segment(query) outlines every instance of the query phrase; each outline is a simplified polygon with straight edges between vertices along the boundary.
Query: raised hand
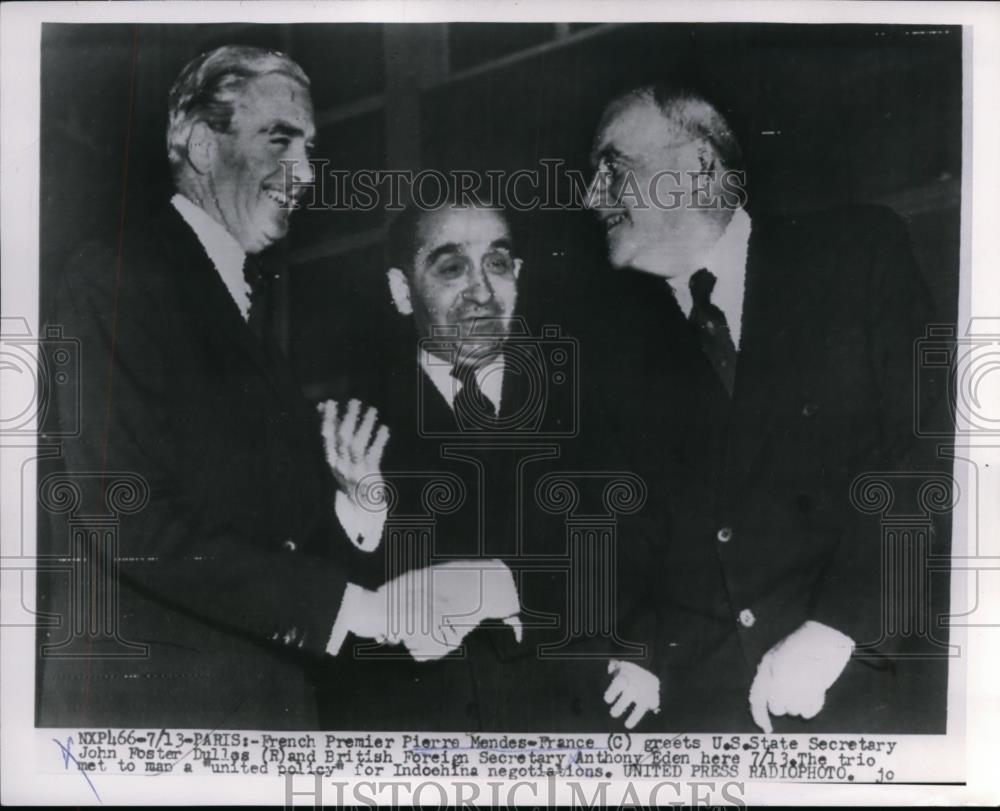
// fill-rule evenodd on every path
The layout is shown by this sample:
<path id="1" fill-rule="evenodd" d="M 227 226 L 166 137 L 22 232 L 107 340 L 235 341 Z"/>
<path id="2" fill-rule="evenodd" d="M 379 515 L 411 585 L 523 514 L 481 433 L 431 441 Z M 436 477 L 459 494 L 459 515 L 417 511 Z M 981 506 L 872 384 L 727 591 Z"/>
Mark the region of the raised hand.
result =
<path id="1" fill-rule="evenodd" d="M 368 488 L 380 481 L 382 457 L 390 435 L 389 428 L 383 424 L 375 430 L 378 414 L 376 408 L 368 407 L 361 418 L 361 402 L 356 399 L 350 399 L 342 415 L 337 401 L 329 400 L 318 405 L 322 420 L 322 434 L 328 463 L 341 491 L 354 503 L 366 509 L 377 509 L 377 505 L 369 504 L 365 497 Z"/>

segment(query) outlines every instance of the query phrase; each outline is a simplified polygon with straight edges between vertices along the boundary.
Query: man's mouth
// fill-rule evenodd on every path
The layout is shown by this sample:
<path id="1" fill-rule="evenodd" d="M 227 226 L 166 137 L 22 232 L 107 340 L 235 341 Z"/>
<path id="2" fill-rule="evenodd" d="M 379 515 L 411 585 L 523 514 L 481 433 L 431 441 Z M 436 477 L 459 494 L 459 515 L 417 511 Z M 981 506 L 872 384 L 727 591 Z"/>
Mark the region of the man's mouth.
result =
<path id="1" fill-rule="evenodd" d="M 612 215 L 606 218 L 603 223 L 607 233 L 609 233 L 621 224 L 627 219 L 625 214 L 625 213 Z"/>
<path id="2" fill-rule="evenodd" d="M 293 210 L 298 207 L 298 203 L 297 199 L 294 195 L 290 195 L 276 189 L 265 189 L 264 194 L 281 208 L 289 210 Z"/>

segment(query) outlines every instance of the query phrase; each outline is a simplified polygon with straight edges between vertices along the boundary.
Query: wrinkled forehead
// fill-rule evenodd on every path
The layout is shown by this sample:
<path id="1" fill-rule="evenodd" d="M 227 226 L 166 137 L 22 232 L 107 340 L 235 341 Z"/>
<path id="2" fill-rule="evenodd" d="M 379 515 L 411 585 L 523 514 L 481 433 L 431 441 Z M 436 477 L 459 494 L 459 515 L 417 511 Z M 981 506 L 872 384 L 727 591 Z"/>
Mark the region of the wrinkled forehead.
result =
<path id="1" fill-rule="evenodd" d="M 505 217 L 499 210 L 470 207 L 465 209 L 449 208 L 428 212 L 421 219 L 416 232 L 417 257 L 427 256 L 443 246 L 453 246 L 456 251 L 472 254 L 486 250 L 495 243 L 510 243 L 510 232 Z"/>
<path id="2" fill-rule="evenodd" d="M 596 165 L 602 157 L 610 154 L 627 155 L 636 158 L 653 158 L 685 141 L 684 137 L 663 113 L 652 99 L 641 97 L 633 97 L 612 102 L 603 114 L 592 145 L 591 162 Z"/>
<path id="3" fill-rule="evenodd" d="M 267 118 L 280 119 L 294 125 L 303 130 L 311 137 L 316 133 L 313 118 L 313 106 L 309 88 L 288 74 L 276 72 L 256 77 L 248 81 L 233 99 L 234 116 L 253 120 Z"/>

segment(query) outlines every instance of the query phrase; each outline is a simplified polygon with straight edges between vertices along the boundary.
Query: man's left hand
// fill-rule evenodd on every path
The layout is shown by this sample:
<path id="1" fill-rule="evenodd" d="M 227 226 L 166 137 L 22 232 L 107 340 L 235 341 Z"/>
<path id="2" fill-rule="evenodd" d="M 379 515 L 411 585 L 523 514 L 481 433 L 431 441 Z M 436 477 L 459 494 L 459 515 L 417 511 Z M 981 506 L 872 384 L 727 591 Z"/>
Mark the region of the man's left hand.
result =
<path id="1" fill-rule="evenodd" d="M 648 712 L 660 713 L 660 680 L 654 674 L 634 663 L 611 659 L 609 662 L 608 673 L 614 677 L 604 696 L 605 702 L 611 705 L 610 714 L 612 718 L 619 718 L 632 706 L 632 711 L 624 723 L 625 727 L 630 730 L 634 728 Z"/>
<path id="2" fill-rule="evenodd" d="M 827 691 L 838 679 L 854 650 L 854 641 L 833 628 L 814 621 L 807 621 L 794 632 L 773 646 L 762 658 L 749 693 L 750 708 L 754 722 L 766 733 L 773 733 L 770 716 L 797 715 L 810 720 L 822 710 Z"/>

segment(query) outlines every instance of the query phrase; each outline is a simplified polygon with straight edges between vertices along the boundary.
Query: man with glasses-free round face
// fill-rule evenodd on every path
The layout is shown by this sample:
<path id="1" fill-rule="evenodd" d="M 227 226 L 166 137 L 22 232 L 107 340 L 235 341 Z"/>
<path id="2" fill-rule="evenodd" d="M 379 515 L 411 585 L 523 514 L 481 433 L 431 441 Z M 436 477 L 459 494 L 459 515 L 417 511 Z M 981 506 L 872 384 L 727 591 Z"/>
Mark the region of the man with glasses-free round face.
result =
<path id="1" fill-rule="evenodd" d="M 413 206 L 400 213 L 389 228 L 387 291 L 398 313 L 409 320 L 413 328 L 394 365 L 382 368 L 369 381 L 375 387 L 361 398 L 375 409 L 390 433 L 381 467 L 390 497 L 389 526 L 397 526 L 399 517 L 433 513 L 433 527 L 426 536 L 388 530 L 376 543 L 363 545 L 363 563 L 373 584 L 390 571 L 415 567 L 434 559 L 474 558 L 465 568 L 477 578 L 487 558 L 507 552 L 514 515 L 507 502 L 506 459 L 482 458 L 481 479 L 465 454 L 477 455 L 479 433 L 463 434 L 460 412 L 488 431 L 518 400 L 520 378 L 503 352 L 516 309 L 521 260 L 516 257 L 508 217 L 500 208 L 450 202 L 429 211 Z M 431 663 L 403 662 L 389 650 L 376 650 L 347 664 L 355 691 L 352 706 L 344 706 L 336 690 L 319 697 L 322 723 L 343 728 L 404 729 L 480 729 L 490 725 L 490 709 L 477 699 L 477 684 L 497 676 L 500 664 L 493 646 L 521 650 L 520 630 L 490 629 L 465 641 L 462 655 Z M 450 446 L 462 448 L 458 459 L 444 450 Z M 395 700 L 378 710 L 387 694 Z M 493 599 L 484 591 L 484 604 Z"/>
<path id="2" fill-rule="evenodd" d="M 442 341 L 441 351 L 457 352 L 454 365 L 459 366 L 474 360 L 477 364 L 487 362 L 499 354 L 510 327 L 517 300 L 517 283 L 522 261 L 514 256 L 510 230 L 505 217 L 499 210 L 486 207 L 449 207 L 422 213 L 413 224 L 412 254 L 404 268 L 394 267 L 388 271 L 388 281 L 395 308 L 403 315 L 412 315 L 417 334 L 424 339 L 451 332 L 458 338 L 456 342 Z"/>

